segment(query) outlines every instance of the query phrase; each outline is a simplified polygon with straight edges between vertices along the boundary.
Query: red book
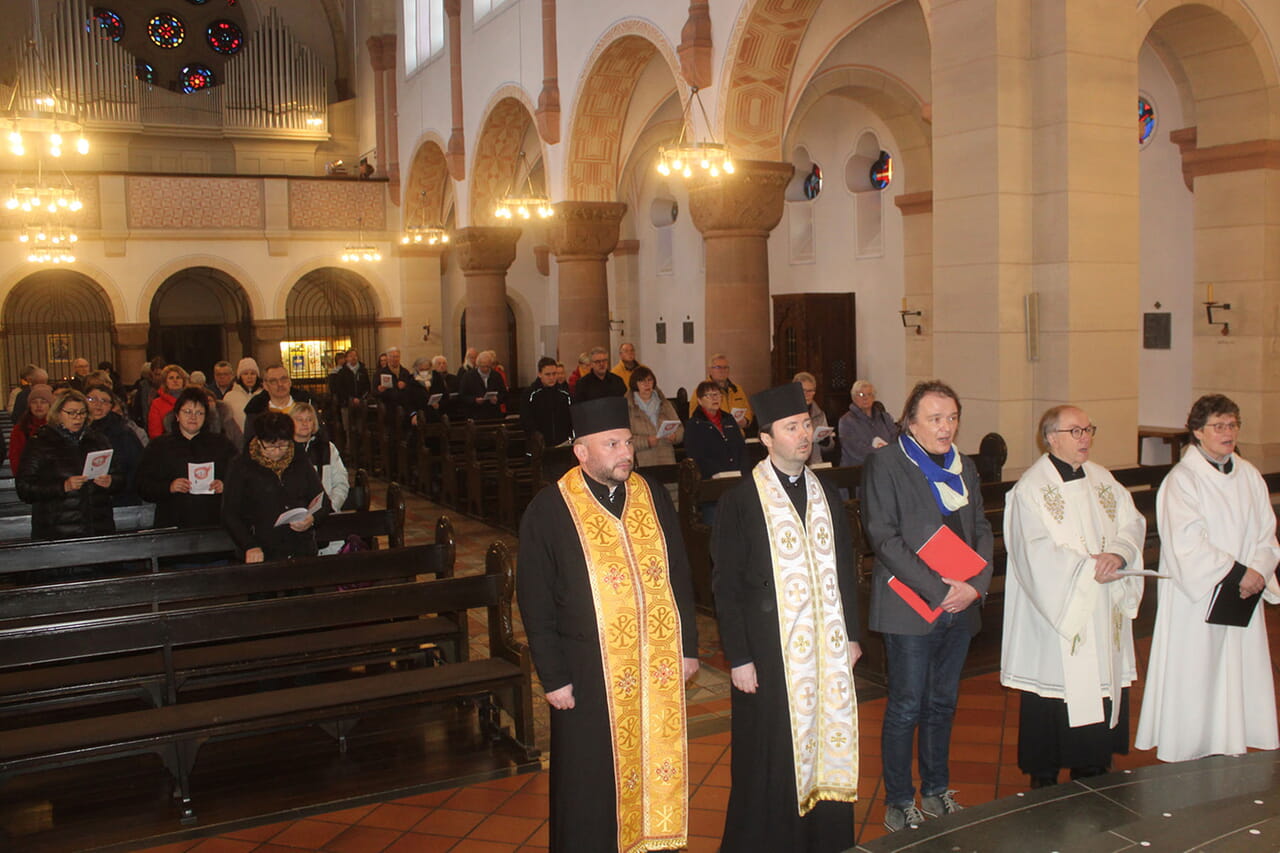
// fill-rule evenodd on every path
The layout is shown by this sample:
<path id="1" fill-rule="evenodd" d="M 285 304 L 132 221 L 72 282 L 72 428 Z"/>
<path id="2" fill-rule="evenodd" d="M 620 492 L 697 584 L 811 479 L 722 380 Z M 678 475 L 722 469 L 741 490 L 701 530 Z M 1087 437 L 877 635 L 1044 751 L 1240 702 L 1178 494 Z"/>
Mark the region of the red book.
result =
<path id="1" fill-rule="evenodd" d="M 986 565 L 986 560 L 970 547 L 945 524 L 918 549 L 917 554 L 929 567 L 944 577 L 960 581 L 966 581 L 981 572 Z M 889 586 L 924 619 L 930 623 L 934 622 L 942 612 L 941 608 L 932 608 L 912 589 L 895 577 L 890 577 Z"/>

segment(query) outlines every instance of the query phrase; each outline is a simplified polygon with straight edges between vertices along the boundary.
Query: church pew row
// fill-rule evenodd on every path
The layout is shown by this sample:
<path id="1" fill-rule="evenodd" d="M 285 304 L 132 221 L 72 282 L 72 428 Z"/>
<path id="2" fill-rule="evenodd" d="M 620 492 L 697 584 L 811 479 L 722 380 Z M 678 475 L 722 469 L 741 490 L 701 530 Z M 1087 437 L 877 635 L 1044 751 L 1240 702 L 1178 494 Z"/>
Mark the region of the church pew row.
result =
<path id="1" fill-rule="evenodd" d="M 8 670 L 75 671 L 65 662 L 135 657 L 149 659 L 163 704 L 124 712 L 111 705 L 96 706 L 89 717 L 67 719 L 39 713 L 16 718 L 0 732 L 0 782 L 19 774 L 132 755 L 158 754 L 176 783 L 183 825 L 197 822 L 190 781 L 199 750 L 209 740 L 268 733 L 283 728 L 318 725 L 337 738 L 340 750 L 346 751 L 346 736 L 361 718 L 397 708 L 468 698 L 476 703 L 481 729 L 506 743 L 517 766 L 535 760 L 530 660 L 527 648 L 513 638 L 511 609 L 514 580 L 509 553 L 500 542 L 489 547 L 484 575 L 409 580 L 385 585 L 357 586 L 358 578 L 416 576 L 435 567 L 430 546 L 305 559 L 259 566 L 258 579 L 290 572 L 274 592 L 299 594 L 250 599 L 261 586 L 246 573 L 233 574 L 241 583 L 222 590 L 240 600 L 208 605 L 0 630 L 0 659 Z M 329 679 L 302 684 L 283 676 L 298 672 L 298 661 L 333 652 L 343 666 L 361 658 L 344 658 L 353 631 L 418 630 L 422 636 L 395 639 L 395 648 L 411 648 L 432 642 L 430 614 L 454 614 L 459 626 L 466 626 L 467 610 L 487 610 L 491 656 L 481 660 L 460 659 L 437 666 L 390 669 L 347 668 Z M 213 647 L 282 642 L 274 671 L 260 661 L 253 692 L 185 697 L 179 689 L 187 676 L 179 665 L 187 651 L 200 654 Z M 311 592 L 331 585 L 343 576 L 346 589 Z"/>
<path id="2" fill-rule="evenodd" d="M 156 572 L 167 562 L 231 556 L 237 550 L 224 528 L 175 529 L 176 528 L 138 530 L 101 536 L 59 540 L 23 540 L 0 544 L 0 586 L 29 583 L 28 573 L 46 572 L 50 574 L 34 576 L 37 582 L 43 577 L 75 577 L 84 579 L 95 574 L 120 574 L 120 568 Z M 403 547 L 406 508 L 403 493 L 398 484 L 392 482 L 387 488 L 386 507 L 380 510 L 354 510 L 334 513 L 316 526 L 317 542 L 343 541 L 356 533 L 376 547 L 378 537 L 384 537 L 391 548 Z"/>

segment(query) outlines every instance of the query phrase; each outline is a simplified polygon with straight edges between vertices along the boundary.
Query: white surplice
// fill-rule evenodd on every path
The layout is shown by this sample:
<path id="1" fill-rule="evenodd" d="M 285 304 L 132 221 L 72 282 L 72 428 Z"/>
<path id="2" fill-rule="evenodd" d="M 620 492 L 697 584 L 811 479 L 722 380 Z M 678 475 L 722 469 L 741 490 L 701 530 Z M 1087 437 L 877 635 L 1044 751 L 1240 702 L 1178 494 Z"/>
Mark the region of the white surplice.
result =
<path id="1" fill-rule="evenodd" d="M 1012 688 L 1066 701 L 1071 727 L 1103 722 L 1104 698 L 1112 699 L 1111 726 L 1118 720 L 1121 690 L 1137 677 L 1131 626 L 1143 593 L 1143 578 L 1127 577 L 1104 585 L 1095 581 L 1095 554 L 1115 553 L 1125 560 L 1125 569 L 1141 570 L 1146 524 L 1128 492 L 1106 469 L 1092 462 L 1083 463 L 1085 478 L 1064 482 L 1047 453 L 1029 468 L 1005 497 L 1004 538 L 1008 556 L 1001 661 L 1001 684 Z"/>
<path id="2" fill-rule="evenodd" d="M 1161 542 L 1161 572 L 1172 577 L 1157 582 L 1158 608 L 1142 710 L 1135 745 L 1143 750 L 1156 746 L 1159 759 L 1167 761 L 1189 760 L 1208 755 L 1245 753 L 1246 748 L 1275 749 L 1279 746 L 1275 698 L 1263 607 L 1260 603 L 1247 629 L 1205 623 L 1213 588 L 1238 561 L 1267 578 L 1264 600 L 1275 604 L 1280 598 L 1274 575 L 1280 552 L 1276 537 L 1276 521 L 1266 486 L 1255 466 L 1235 455 L 1232 472 L 1225 475 L 1213 467 L 1198 449 L 1192 446 L 1166 477 L 1157 496 L 1157 519 Z"/>

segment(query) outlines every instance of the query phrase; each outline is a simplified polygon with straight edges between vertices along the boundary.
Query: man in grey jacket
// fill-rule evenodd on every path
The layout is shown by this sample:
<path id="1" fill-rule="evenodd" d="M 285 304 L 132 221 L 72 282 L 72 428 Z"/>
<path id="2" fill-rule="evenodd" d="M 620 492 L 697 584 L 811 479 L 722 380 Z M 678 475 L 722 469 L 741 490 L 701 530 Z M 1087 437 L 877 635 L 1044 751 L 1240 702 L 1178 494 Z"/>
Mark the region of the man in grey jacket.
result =
<path id="1" fill-rule="evenodd" d="M 882 729 L 882 762 L 886 796 L 885 826 L 892 831 L 921 824 L 925 815 L 938 816 L 962 810 L 949 786 L 949 742 L 958 694 L 960 675 L 971 637 L 980 629 L 979 607 L 991 579 L 992 528 L 984 516 L 978 475 L 974 463 L 952 446 L 959 427 L 960 403 L 954 390 L 939 380 L 917 383 L 904 406 L 902 435 L 866 457 L 863 481 L 863 518 L 875 555 L 869 626 L 884 635 L 889 694 Z M 967 581 L 951 579 L 931 568 L 916 552 L 945 526 L 987 563 Z M 921 806 L 916 807 L 912 775 L 913 742 L 918 727 Z M 934 618 L 926 618 L 888 583 L 893 579 L 924 601 L 917 603 Z"/>

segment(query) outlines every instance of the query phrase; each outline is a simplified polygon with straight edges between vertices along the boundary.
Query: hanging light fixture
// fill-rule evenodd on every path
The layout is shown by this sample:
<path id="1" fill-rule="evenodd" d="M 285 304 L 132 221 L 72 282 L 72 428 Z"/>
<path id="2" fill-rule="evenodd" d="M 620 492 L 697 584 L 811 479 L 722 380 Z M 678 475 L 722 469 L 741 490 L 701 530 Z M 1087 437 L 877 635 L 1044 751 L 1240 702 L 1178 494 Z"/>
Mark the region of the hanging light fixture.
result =
<path id="1" fill-rule="evenodd" d="M 49 263 L 58 264 L 75 262 L 74 247 L 78 240 L 76 233 L 67 226 L 58 224 L 50 226 L 32 225 L 25 226 L 20 230 L 18 239 L 27 252 L 26 261 L 33 263 Z"/>
<path id="2" fill-rule="evenodd" d="M 494 215 L 500 219 L 510 220 L 517 217 L 527 220 L 535 215 L 542 219 L 549 218 L 553 213 L 549 197 L 535 192 L 531 177 L 531 167 L 523 150 L 519 152 L 512 180 L 505 194 L 498 200 Z M 523 180 L 520 179 L 523 169 Z"/>
<path id="3" fill-rule="evenodd" d="M 33 151 L 39 155 L 60 158 L 68 147 L 81 155 L 86 155 L 90 148 L 80 111 L 66 98 L 60 97 L 44 62 L 38 0 L 31 0 L 32 33 L 20 52 L 18 71 L 0 124 L 7 125 L 7 143 L 9 152 L 16 157 L 22 157 Z"/>
<path id="4" fill-rule="evenodd" d="M 735 167 L 726 145 L 716 141 L 711 129 L 711 124 L 700 96 L 699 89 L 691 86 L 691 94 L 682 114 L 680 134 L 671 145 L 659 147 L 657 170 L 664 177 L 674 173 L 686 178 L 691 178 L 696 168 L 712 177 L 719 177 L 724 174 L 733 174 Z M 710 138 L 706 141 L 698 141 L 693 133 L 690 114 L 695 100 L 699 107 Z"/>
<path id="5" fill-rule="evenodd" d="M 379 250 L 373 245 L 365 241 L 363 237 L 363 216 L 358 218 L 358 237 L 356 243 L 347 243 L 340 258 L 345 262 L 377 262 L 383 260 Z"/>
<path id="6" fill-rule="evenodd" d="M 420 200 L 420 221 L 418 225 L 410 225 L 405 228 L 400 238 L 400 244 L 405 245 L 427 245 L 431 246 L 449 243 L 449 232 L 443 227 L 426 224 L 426 212 L 425 205 L 426 191 L 422 190 L 419 194 Z"/>

